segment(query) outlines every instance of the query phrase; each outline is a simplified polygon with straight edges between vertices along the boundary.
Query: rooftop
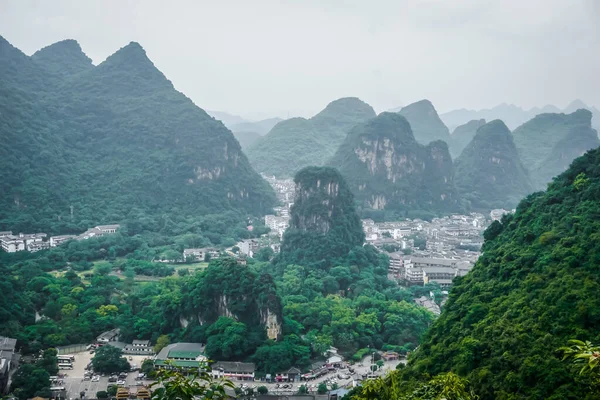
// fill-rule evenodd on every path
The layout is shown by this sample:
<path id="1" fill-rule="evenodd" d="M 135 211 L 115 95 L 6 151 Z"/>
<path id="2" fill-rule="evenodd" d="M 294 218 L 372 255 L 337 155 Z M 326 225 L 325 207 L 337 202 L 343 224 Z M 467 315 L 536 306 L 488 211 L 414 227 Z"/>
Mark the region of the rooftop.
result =
<path id="1" fill-rule="evenodd" d="M 197 358 L 198 356 L 203 354 L 204 348 L 201 343 L 191 343 L 184 342 L 178 343 L 171 344 L 163 348 L 155 357 L 155 361 L 163 360 L 167 360 L 174 357 L 171 353 L 178 356 L 177 358 Z M 196 354 L 193 356 L 179 356 L 181 354 L 190 354 L 192 353 Z"/>

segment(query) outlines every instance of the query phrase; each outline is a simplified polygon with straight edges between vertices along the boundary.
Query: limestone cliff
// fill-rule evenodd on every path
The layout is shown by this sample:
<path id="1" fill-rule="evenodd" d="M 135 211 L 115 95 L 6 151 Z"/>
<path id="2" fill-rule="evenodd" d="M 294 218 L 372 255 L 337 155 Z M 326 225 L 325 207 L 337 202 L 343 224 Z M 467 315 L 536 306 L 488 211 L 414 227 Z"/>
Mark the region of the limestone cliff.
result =
<path id="1" fill-rule="evenodd" d="M 282 332 L 282 310 L 280 300 L 276 293 L 275 283 L 270 274 L 258 274 L 252 269 L 237 263 L 234 259 L 225 258 L 212 261 L 207 269 L 189 282 L 184 298 L 183 314 L 181 320 L 186 327 L 193 325 L 208 325 L 213 323 L 220 317 L 228 317 L 244 323 L 252 329 L 260 326 L 269 338 L 277 340 Z"/>
<path id="2" fill-rule="evenodd" d="M 282 262 L 286 264 L 297 263 L 301 265 L 310 265 L 315 264 L 327 266 L 336 258 L 346 256 L 351 248 L 362 245 L 364 241 L 364 235 L 361 222 L 354 207 L 354 198 L 346 182 L 337 170 L 327 167 L 307 167 L 298 172 L 295 177 L 295 195 L 294 204 L 291 210 L 290 226 L 284 235 L 278 262 Z"/>
<path id="3" fill-rule="evenodd" d="M 460 202 L 454 183 L 454 175 L 452 161 L 446 143 L 440 140 L 432 142 L 425 146 L 418 143 L 413 135 L 410 124 L 403 116 L 393 113 L 382 113 L 377 117 L 357 126 L 352 130 L 328 164 L 337 168 L 348 182 L 353 193 L 363 207 L 378 210 L 393 210 L 405 212 L 416 210 L 427 210 L 435 213 L 460 211 Z"/>

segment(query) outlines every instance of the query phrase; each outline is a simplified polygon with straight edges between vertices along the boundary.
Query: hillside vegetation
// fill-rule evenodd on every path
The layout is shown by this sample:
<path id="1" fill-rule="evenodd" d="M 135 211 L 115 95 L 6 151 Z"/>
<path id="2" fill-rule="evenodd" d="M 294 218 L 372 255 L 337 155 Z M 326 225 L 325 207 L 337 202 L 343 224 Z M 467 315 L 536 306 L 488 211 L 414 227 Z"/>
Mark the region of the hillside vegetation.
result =
<path id="1" fill-rule="evenodd" d="M 505 124 L 499 120 L 494 120 L 480 127 L 473 139 L 463 151 L 455 163 L 456 171 L 456 184 L 462 196 L 471 203 L 472 208 L 487 210 L 495 208 L 504 208 L 513 209 L 522 197 L 533 191 L 527 172 L 521 162 L 511 134 Z"/>
<path id="2" fill-rule="evenodd" d="M 411 126 L 414 136 L 419 143 L 426 145 L 433 141 L 440 140 L 450 144 L 450 136 L 448 128 L 443 123 L 433 105 L 430 101 L 425 99 L 408 105 L 402 108 L 398 113 L 407 119 Z"/>
<path id="3" fill-rule="evenodd" d="M 513 134 L 514 140 L 524 165 L 530 172 L 532 181 L 536 189 L 544 189 L 553 177 L 564 171 L 573 160 L 587 151 L 600 146 L 600 141 L 591 124 L 592 118 L 592 113 L 584 109 L 580 109 L 569 114 L 555 113 L 541 114 L 523 124 L 514 130 Z"/>
<path id="4" fill-rule="evenodd" d="M 271 188 L 253 169 L 230 131 L 175 89 L 170 81 L 155 67 L 139 44 L 131 42 L 95 68 L 74 41 L 61 42 L 44 48 L 29 58 L 0 37 L 0 88 L 4 95 L 0 101 L 0 135 L 4 138 L 0 153 L 0 165 L 6 178 L 0 182 L 0 229 L 29 232 L 68 233 L 82 231 L 95 224 L 122 222 L 133 218 L 139 222 L 165 224 L 168 220 L 183 223 L 200 215 L 229 212 L 259 214 L 268 211 L 274 203 L 274 194 Z"/>
<path id="5" fill-rule="evenodd" d="M 558 176 L 548 187 L 547 191 L 530 195 L 520 203 L 515 214 L 504 217 L 501 222 L 494 222 L 485 233 L 484 253 L 468 276 L 457 278 L 442 314 L 429 331 L 410 363 L 410 374 L 436 374 L 450 370 L 469 379 L 480 399 L 596 399 L 598 394 L 590 392 L 586 378 L 578 376 L 579 368 L 560 362 L 555 351 L 573 338 L 598 342 L 600 327 L 600 272 L 600 242 L 597 237 L 600 225 L 600 150 L 596 149 L 575 160 L 567 171 Z"/>
<path id="6" fill-rule="evenodd" d="M 395 215 L 399 217 L 419 217 L 435 215 L 446 212 L 456 212 L 463 209 L 454 184 L 454 170 L 446 142 L 436 141 L 422 146 L 415 139 L 408 121 L 402 115 L 386 112 L 353 128 L 328 164 L 339 169 L 362 208 L 367 209 L 362 213 L 373 214 L 372 209 L 381 214 Z"/>
<path id="7" fill-rule="evenodd" d="M 291 177 L 302 168 L 312 165 L 324 165 L 337 149 L 350 129 L 356 125 L 376 116 L 371 106 L 356 98 L 342 98 L 332 102 L 321 112 L 309 119 L 299 118 L 293 118 L 280 122 L 266 135 L 260 139 L 247 151 L 248 157 L 255 169 L 259 172 L 280 177 Z"/>

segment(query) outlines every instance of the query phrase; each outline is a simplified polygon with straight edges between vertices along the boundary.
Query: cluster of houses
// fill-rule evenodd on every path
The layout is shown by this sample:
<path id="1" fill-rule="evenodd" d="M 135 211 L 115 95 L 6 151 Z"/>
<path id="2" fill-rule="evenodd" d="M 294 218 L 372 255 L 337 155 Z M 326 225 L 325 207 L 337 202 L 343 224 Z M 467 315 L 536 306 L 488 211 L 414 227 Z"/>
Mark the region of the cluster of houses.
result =
<path id="1" fill-rule="evenodd" d="M 15 235 L 10 231 L 6 231 L 0 232 L 0 245 L 3 251 L 10 253 L 21 251 L 25 251 L 34 252 L 58 246 L 69 240 L 85 240 L 94 237 L 100 237 L 109 234 L 115 233 L 120 227 L 120 225 L 101 225 L 91 228 L 79 235 L 65 235 L 53 236 L 46 240 L 48 234 L 44 233 L 25 234 L 21 233 Z"/>
<path id="2" fill-rule="evenodd" d="M 389 275 L 399 280 L 404 280 L 411 284 L 426 284 L 432 282 L 438 283 L 441 288 L 449 288 L 452 284 L 453 279 L 458 276 L 463 276 L 467 274 L 473 266 L 472 262 L 467 260 L 450 258 L 417 257 L 409 255 L 405 255 L 399 252 L 390 254 L 390 265 L 388 271 Z"/>

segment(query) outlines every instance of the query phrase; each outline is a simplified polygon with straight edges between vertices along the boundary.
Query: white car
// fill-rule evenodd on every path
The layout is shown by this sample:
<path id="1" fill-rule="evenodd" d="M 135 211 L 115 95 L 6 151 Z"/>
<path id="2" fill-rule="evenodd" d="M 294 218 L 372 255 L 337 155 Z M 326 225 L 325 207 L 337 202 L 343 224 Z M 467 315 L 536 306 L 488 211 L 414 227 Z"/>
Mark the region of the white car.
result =
<path id="1" fill-rule="evenodd" d="M 99 382 L 100 378 L 97 374 L 96 376 L 93 376 L 91 380 L 91 382 Z"/>
<path id="2" fill-rule="evenodd" d="M 118 386 L 122 386 L 126 385 L 126 384 L 125 380 L 118 380 L 117 383 Z"/>

